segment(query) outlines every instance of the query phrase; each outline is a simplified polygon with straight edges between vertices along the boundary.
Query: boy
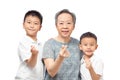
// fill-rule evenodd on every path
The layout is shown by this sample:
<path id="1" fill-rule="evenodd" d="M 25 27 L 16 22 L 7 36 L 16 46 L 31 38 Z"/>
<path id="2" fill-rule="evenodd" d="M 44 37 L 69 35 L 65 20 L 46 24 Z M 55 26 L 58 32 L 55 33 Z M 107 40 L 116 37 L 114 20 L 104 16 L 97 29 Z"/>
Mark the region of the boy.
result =
<path id="1" fill-rule="evenodd" d="M 26 33 L 25 37 L 20 41 L 18 48 L 18 53 L 20 60 L 21 63 L 20 64 L 17 74 L 15 78 L 15 80 L 43 80 L 43 65 L 41 61 L 42 54 L 41 50 L 42 48 L 40 43 L 37 38 L 37 36 L 38 30 L 39 32 L 42 26 L 42 21 L 43 17 L 42 16 L 38 11 L 34 10 L 31 10 L 29 11 L 25 14 L 23 24 L 23 28 L 25 29 Z"/>
<path id="2" fill-rule="evenodd" d="M 80 70 L 81 72 L 81 76 L 82 80 L 103 80 L 103 61 L 102 63 L 101 59 L 97 58 L 94 54 L 94 52 L 97 48 L 98 47 L 97 43 L 97 39 L 96 35 L 90 32 L 87 32 L 83 34 L 82 35 L 80 38 L 80 46 L 79 46 L 81 51 L 83 52 L 83 56 L 81 60 L 81 66 Z"/>

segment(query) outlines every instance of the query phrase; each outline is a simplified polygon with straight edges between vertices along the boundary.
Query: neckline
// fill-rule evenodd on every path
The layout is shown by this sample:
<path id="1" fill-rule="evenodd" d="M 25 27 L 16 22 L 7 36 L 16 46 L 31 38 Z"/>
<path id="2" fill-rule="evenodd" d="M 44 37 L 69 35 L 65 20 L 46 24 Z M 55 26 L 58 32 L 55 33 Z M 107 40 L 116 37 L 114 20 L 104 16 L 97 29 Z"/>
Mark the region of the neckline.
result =
<path id="1" fill-rule="evenodd" d="M 54 38 L 53 39 L 55 42 L 63 45 L 69 45 L 67 44 L 71 43 L 72 39 L 70 36 L 70 41 L 68 42 L 62 42 Z"/>

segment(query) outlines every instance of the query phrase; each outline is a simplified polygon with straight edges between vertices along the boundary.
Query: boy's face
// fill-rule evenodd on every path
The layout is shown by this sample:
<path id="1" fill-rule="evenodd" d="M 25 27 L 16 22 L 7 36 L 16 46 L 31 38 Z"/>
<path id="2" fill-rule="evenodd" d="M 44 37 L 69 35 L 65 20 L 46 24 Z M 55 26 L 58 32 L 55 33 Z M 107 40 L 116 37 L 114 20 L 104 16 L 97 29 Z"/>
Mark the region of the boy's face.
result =
<path id="1" fill-rule="evenodd" d="M 58 31 L 60 37 L 65 38 L 69 38 L 74 28 L 74 25 L 73 20 L 71 15 L 67 13 L 63 13 L 59 15 L 57 20 L 56 27 Z"/>
<path id="2" fill-rule="evenodd" d="M 80 47 L 80 50 L 82 50 L 84 54 L 85 55 L 89 57 L 93 55 L 94 51 L 96 50 L 98 46 L 96 40 L 94 38 L 86 37 L 85 39 L 84 37 L 81 41 L 81 43 L 79 47 Z"/>
<path id="3" fill-rule="evenodd" d="M 27 16 L 24 23 L 23 22 L 23 26 L 25 30 L 27 35 L 31 37 L 36 37 L 37 36 L 37 32 L 41 29 L 41 25 L 40 21 L 38 17 L 29 15 L 30 16 Z"/>

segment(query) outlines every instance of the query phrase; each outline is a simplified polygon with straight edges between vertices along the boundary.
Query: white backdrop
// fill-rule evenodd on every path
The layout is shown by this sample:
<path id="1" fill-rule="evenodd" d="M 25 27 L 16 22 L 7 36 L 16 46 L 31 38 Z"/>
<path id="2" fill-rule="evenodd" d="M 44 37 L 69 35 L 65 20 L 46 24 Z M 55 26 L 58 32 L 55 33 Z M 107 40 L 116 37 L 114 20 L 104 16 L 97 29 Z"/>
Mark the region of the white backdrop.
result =
<path id="1" fill-rule="evenodd" d="M 119 73 L 120 75 L 120 66 L 119 59 L 120 61 L 119 54 L 120 54 L 119 50 L 120 40 L 120 35 L 119 37 L 120 32 L 118 28 L 120 27 L 120 4 L 119 0 L 3 0 L 1 1 L 0 2 L 0 49 L 0 55 L 1 53 L 0 60 L 0 80 L 13 80 L 19 65 L 19 61 L 17 53 L 17 48 L 19 40 L 22 38 L 25 33 L 22 26 L 23 18 L 25 13 L 29 10 L 34 9 L 39 11 L 43 14 L 43 18 L 44 17 L 42 30 L 39 33 L 38 38 L 42 40 L 40 41 L 43 43 L 48 39 L 57 35 L 57 32 L 54 23 L 54 17 L 56 12 L 62 9 L 68 9 L 76 14 L 77 18 L 77 21 L 75 29 L 72 34 L 72 36 L 78 39 L 82 33 L 87 32 L 85 31 L 90 31 L 96 34 L 98 38 L 98 43 L 99 47 L 95 53 L 103 59 L 104 63 L 104 80 L 120 80 Z"/>

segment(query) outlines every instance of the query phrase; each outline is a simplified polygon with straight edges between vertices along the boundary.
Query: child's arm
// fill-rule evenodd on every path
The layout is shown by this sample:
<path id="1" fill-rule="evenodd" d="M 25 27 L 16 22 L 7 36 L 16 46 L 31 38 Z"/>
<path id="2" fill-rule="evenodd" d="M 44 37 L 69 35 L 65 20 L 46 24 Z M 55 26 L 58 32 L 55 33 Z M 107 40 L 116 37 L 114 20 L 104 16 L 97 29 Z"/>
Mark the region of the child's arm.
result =
<path id="1" fill-rule="evenodd" d="M 92 66 L 89 68 L 89 71 L 91 75 L 92 80 L 100 80 L 100 77 L 102 77 L 98 74 L 96 74 Z"/>
<path id="2" fill-rule="evenodd" d="M 31 57 L 27 60 L 26 59 L 27 64 L 30 68 L 34 68 L 34 66 L 35 66 L 37 62 L 38 50 L 33 46 L 31 46 L 31 53 L 32 53 Z"/>
<path id="3" fill-rule="evenodd" d="M 94 70 L 90 61 L 87 61 L 86 63 L 86 67 L 87 67 L 90 73 L 92 80 L 100 80 L 100 75 L 95 73 L 97 72 L 94 71 Z"/>

